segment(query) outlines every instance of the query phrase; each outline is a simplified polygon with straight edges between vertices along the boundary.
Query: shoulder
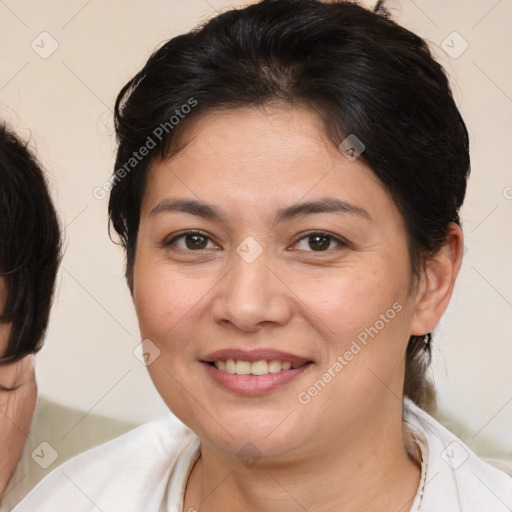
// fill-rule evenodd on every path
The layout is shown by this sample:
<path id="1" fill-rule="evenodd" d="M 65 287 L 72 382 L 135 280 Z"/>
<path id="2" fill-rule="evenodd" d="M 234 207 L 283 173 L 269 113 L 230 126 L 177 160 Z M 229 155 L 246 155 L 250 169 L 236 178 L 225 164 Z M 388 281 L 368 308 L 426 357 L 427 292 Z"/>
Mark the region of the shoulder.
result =
<path id="1" fill-rule="evenodd" d="M 512 510 L 512 479 L 506 474 L 483 461 L 461 440 L 428 414 L 407 398 L 404 403 L 404 419 L 418 429 L 425 437 L 428 447 L 428 461 L 425 490 L 421 507 L 421 512 L 437 512 L 441 509 L 445 512 L 503 512 Z"/>
<path id="2" fill-rule="evenodd" d="M 76 455 L 125 433 L 137 426 L 136 424 L 102 416 L 54 402 L 44 397 L 40 397 L 38 401 L 34 416 L 23 452 L 9 483 L 2 504 L 7 510 L 11 510 L 40 481 L 59 465 Z"/>
<path id="3" fill-rule="evenodd" d="M 190 442 L 197 436 L 172 415 L 168 418 L 143 425 L 113 440 L 85 452 L 77 456 L 60 466 L 38 484 L 12 512 L 54 512 L 60 510 L 71 510 L 79 512 L 103 510 L 111 512 L 119 511 L 126 512 L 144 510 L 148 512 L 159 510 L 165 491 L 171 469 L 177 457 Z"/>

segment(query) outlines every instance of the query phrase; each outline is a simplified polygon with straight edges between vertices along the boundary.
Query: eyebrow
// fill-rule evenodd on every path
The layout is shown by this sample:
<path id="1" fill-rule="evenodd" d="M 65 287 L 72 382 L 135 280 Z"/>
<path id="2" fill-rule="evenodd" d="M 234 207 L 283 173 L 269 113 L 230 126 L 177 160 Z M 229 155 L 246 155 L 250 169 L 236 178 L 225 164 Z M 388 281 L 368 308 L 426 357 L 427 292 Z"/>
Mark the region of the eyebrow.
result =
<path id="1" fill-rule="evenodd" d="M 361 216 L 371 220 L 371 217 L 367 211 L 362 208 L 336 198 L 327 197 L 317 200 L 298 203 L 288 207 L 277 209 L 275 216 L 275 222 L 279 223 L 299 217 L 312 214 L 321 213 L 341 213 Z M 215 206 L 200 201 L 185 199 L 172 199 L 168 198 L 159 202 L 150 212 L 150 216 L 171 212 L 182 212 L 201 217 L 207 219 L 221 222 L 225 220 L 222 211 Z"/>

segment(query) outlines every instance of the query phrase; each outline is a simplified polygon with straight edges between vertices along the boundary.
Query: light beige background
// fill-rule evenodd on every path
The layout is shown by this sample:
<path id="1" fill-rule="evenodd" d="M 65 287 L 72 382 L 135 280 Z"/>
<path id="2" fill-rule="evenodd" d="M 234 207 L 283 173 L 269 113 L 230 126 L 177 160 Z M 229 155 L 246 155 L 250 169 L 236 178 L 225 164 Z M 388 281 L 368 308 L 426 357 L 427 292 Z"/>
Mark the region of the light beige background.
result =
<path id="1" fill-rule="evenodd" d="M 25 138 L 30 139 L 51 176 L 54 197 L 66 230 L 66 253 L 59 279 L 58 291 L 46 345 L 38 358 L 40 392 L 64 403 L 126 419 L 144 421 L 161 416 L 167 412 L 141 364 L 132 353 L 140 341 L 135 316 L 123 276 L 123 256 L 121 250 L 110 242 L 107 233 L 106 200 L 94 199 L 93 190 L 109 179 L 113 164 L 114 146 L 111 111 L 118 89 L 141 67 L 150 53 L 165 40 L 187 30 L 230 5 L 243 5 L 222 0 L 70 0 L 66 1 L 0 0 L 0 114 Z M 511 0 L 434 0 L 388 1 L 397 20 L 431 42 L 437 56 L 452 76 L 454 93 L 471 134 L 473 168 L 463 215 L 467 253 L 450 308 L 435 336 L 435 371 L 440 407 L 461 419 L 475 438 L 484 437 L 495 440 L 512 454 L 512 272 L 510 264 L 512 251 L 512 131 Z M 48 56 L 53 44 L 59 47 Z"/>

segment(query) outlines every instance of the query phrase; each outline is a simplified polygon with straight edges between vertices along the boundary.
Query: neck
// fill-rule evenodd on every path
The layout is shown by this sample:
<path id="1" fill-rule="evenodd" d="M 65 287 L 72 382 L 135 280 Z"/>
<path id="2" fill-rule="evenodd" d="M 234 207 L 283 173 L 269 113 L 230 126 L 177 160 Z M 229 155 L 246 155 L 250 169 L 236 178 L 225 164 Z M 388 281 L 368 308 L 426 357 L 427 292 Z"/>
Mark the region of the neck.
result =
<path id="1" fill-rule="evenodd" d="M 246 467 L 234 456 L 223 457 L 203 443 L 201 456 L 191 473 L 187 487 L 184 510 L 199 510 L 209 512 L 225 510 L 228 505 L 230 510 L 248 512 L 263 510 L 270 512 L 286 510 L 306 510 L 310 512 L 341 510 L 348 512 L 376 512 L 394 510 L 409 510 L 417 491 L 420 477 L 420 464 L 409 457 L 402 429 L 401 410 L 400 417 L 370 424 L 370 428 L 365 429 L 358 425 L 345 435 L 334 435 L 331 440 L 320 439 L 313 452 L 304 457 L 291 459 L 287 462 L 262 459 L 252 467 Z"/>

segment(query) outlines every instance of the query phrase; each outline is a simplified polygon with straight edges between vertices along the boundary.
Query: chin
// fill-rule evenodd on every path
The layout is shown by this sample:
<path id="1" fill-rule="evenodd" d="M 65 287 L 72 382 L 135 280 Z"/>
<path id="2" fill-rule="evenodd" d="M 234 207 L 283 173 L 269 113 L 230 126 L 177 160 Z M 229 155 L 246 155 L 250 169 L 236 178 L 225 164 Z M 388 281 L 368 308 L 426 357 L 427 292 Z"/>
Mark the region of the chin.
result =
<path id="1" fill-rule="evenodd" d="M 198 424 L 196 420 L 186 424 L 201 438 L 204 443 L 213 447 L 217 450 L 236 455 L 240 457 L 249 452 L 253 451 L 260 456 L 280 456 L 291 451 L 305 441 L 304 436 L 306 430 L 302 421 L 302 425 L 297 423 L 297 419 L 288 411 L 283 411 L 278 417 L 273 409 L 267 411 L 263 408 L 250 411 L 232 411 L 216 415 L 216 421 Z"/>

